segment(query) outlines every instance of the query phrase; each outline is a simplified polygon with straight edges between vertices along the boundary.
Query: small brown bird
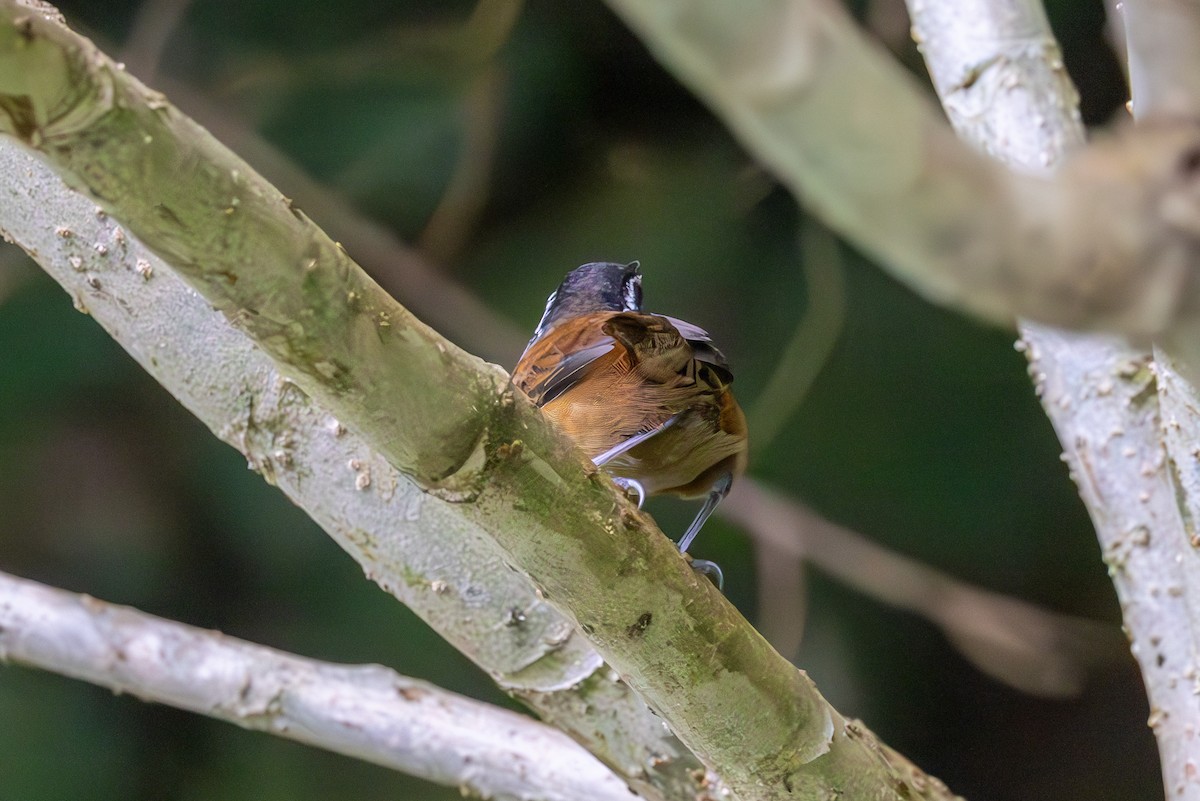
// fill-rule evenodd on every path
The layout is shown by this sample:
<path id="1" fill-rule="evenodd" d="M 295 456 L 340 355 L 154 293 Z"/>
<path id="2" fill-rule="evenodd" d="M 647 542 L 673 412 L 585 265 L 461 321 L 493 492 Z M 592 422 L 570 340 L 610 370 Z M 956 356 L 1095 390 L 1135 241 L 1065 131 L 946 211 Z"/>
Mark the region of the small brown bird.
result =
<path id="1" fill-rule="evenodd" d="M 512 382 L 622 486 L 637 492 L 639 508 L 646 496 L 663 493 L 706 500 L 678 544 L 684 553 L 748 461 L 746 420 L 729 387 L 733 378 L 725 359 L 704 330 L 678 319 L 642 311 L 640 264 L 596 263 L 585 264 L 570 272 L 549 299 L 541 321 L 514 370 Z M 716 563 L 694 559 L 695 568 L 714 574 L 720 587 L 724 579 Z"/>

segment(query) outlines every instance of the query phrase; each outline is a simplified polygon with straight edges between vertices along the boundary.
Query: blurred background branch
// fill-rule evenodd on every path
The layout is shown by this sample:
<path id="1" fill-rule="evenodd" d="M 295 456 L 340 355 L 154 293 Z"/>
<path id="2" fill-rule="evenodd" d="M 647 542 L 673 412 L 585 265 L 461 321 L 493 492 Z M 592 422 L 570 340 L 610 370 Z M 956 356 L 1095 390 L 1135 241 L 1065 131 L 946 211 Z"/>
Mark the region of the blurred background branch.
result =
<path id="1" fill-rule="evenodd" d="M 837 242 L 832 234 L 812 220 L 807 220 L 800 235 L 800 262 L 809 294 L 807 306 L 800 315 L 795 329 L 779 354 L 775 370 L 766 384 L 758 393 L 748 415 L 748 421 L 755 435 L 756 450 L 767 450 L 780 430 L 803 401 L 829 358 L 842 328 L 845 311 L 843 268 Z"/>
<path id="2" fill-rule="evenodd" d="M 1072 697 L 1082 692 L 1090 674 L 1114 664 L 1124 654 L 1118 631 L 1094 621 L 1053 614 L 1028 603 L 971 586 L 900 554 L 892 553 L 852 531 L 821 518 L 802 505 L 748 479 L 730 497 L 725 515 L 750 531 L 758 547 L 791 559 L 804 560 L 873 598 L 920 615 L 937 625 L 961 653 L 981 670 L 1022 691 L 1050 697 Z"/>
<path id="3" fill-rule="evenodd" d="M 1018 315 L 1069 328 L 1102 329 L 1149 336 L 1192 322 L 1195 291 L 1189 267 L 1200 249 L 1200 206 L 1185 155 L 1200 145 L 1200 127 L 1179 119 L 1132 133 L 1126 131 L 1086 150 L 1050 177 L 1007 170 L 957 140 L 912 79 L 888 61 L 841 6 L 829 0 L 759 0 L 734 7 L 706 0 L 676 0 L 650 6 L 627 0 L 611 0 L 611 4 L 676 75 L 696 92 L 786 185 L 830 226 L 878 258 L 892 274 L 932 301 L 1006 325 Z M 855 97 L 855 114 L 842 109 L 846 96 Z"/>
<path id="4" fill-rule="evenodd" d="M 1131 110 L 1136 118 L 1165 117 L 1197 118 L 1200 114 L 1200 48 L 1200 7 L 1186 0 L 1133 0 L 1120 4 L 1118 17 L 1124 36 L 1131 93 Z"/>
<path id="5" fill-rule="evenodd" d="M 139 5 L 131 23 L 131 29 L 118 58 L 132 74 L 138 75 L 148 86 L 154 84 L 169 41 L 180 25 L 192 4 L 192 0 L 145 0 Z"/>

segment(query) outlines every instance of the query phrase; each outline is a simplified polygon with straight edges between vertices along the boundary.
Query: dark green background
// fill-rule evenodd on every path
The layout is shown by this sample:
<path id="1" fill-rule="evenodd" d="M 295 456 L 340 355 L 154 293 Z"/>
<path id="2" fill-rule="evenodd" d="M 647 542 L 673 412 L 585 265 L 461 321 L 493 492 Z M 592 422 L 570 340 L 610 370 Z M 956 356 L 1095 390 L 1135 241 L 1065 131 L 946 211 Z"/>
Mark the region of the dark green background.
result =
<path id="1" fill-rule="evenodd" d="M 158 63 L 161 80 L 190 87 L 223 116 L 252 127 L 352 208 L 415 243 L 447 186 L 463 142 L 463 109 L 483 74 L 495 80 L 496 119 L 482 128 L 495 142 L 481 214 L 435 263 L 524 331 L 535 324 L 546 296 L 568 268 L 588 260 L 642 260 L 647 307 L 696 321 L 714 333 L 736 370 L 738 394 L 751 409 L 808 302 L 797 246 L 803 211 L 754 164 L 715 118 L 673 81 L 603 4 L 530 2 L 498 53 L 439 47 L 433 31 L 466 18 L 471 3 L 350 4 L 226 0 L 192 4 Z M 345 662 L 375 661 L 467 694 L 504 702 L 486 678 L 380 590 L 302 514 L 176 404 L 46 277 L 9 247 L 0 256 L 0 385 L 0 569 L 310 656 Z M 753 473 L 875 540 L 980 585 L 1117 625 L 1117 606 L 1094 537 L 1008 331 L 991 329 L 927 304 L 843 247 L 847 299 L 841 335 L 820 378 L 773 443 L 754 441 Z M 1127 656 L 1095 676 L 1079 700 L 1041 701 L 1008 689 L 972 668 L 929 623 L 866 598 L 813 571 L 806 642 L 798 660 L 843 713 L 861 717 L 893 746 L 973 800 L 1161 798 L 1158 768 L 1137 670 Z M 0 667 L 0 799 L 453 799 L 459 795 L 398 774 L 48 674 Z M 1107 120 L 1125 100 L 1119 69 L 1104 41 L 1100 3 L 1057 1 L 1050 10 L 1092 124 Z M 724 565 L 731 599 L 756 619 L 752 545 L 740 531 L 715 520 L 693 550 Z M 141 4 L 80 2 L 62 6 L 71 24 L 120 58 Z M 693 509 L 660 504 L 663 529 L 678 532 Z M 890 41 L 906 64 L 920 70 L 910 42 Z M 389 36 L 400 42 L 372 61 L 360 57 Z"/>

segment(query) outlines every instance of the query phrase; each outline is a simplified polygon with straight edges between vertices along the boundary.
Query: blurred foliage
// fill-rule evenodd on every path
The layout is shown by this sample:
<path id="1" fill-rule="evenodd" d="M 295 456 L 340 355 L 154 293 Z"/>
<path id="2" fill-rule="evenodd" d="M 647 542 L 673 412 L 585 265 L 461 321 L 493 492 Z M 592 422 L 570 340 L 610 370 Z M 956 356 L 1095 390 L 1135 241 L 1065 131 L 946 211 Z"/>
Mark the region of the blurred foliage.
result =
<path id="1" fill-rule="evenodd" d="M 712 331 L 737 370 L 739 395 L 748 407 L 766 383 L 808 302 L 796 243 L 802 211 L 742 150 L 720 123 L 660 69 L 634 37 L 599 3 L 527 2 L 510 32 L 503 24 L 504 2 L 487 2 L 471 36 L 463 34 L 473 3 L 413 2 L 380 5 L 217 0 L 185 6 L 161 53 L 147 52 L 146 20 L 181 0 L 64 3 L 67 18 L 111 53 L 190 87 L 258 132 L 358 210 L 417 243 L 458 175 L 469 189 L 456 214 L 457 239 L 438 265 L 525 329 L 532 329 L 547 295 L 568 268 L 587 260 L 642 260 L 648 307 L 691 319 Z M 311 656 L 345 662 L 379 662 L 473 696 L 505 702 L 484 676 L 380 590 L 304 516 L 168 397 L 46 278 L 6 250 L 0 257 L 0 569 Z M 925 303 L 845 247 L 845 327 L 822 375 L 774 441 L 753 443 L 754 474 L 886 545 L 979 584 L 1076 614 L 1117 622 L 1118 612 L 1095 540 L 1008 331 L 990 329 Z M 1076 701 L 1049 701 L 1023 696 L 970 668 L 933 627 L 814 575 L 808 585 L 810 613 L 799 661 L 842 712 L 863 718 L 891 744 L 971 799 L 1144 799 L 1162 796 L 1137 668 L 1129 660 L 1099 676 Z M 356 762 L 45 674 L 7 666 L 0 673 L 0 797 L 16 799 L 451 799 L 458 793 Z M 1054 0 L 1050 9 L 1092 123 L 1106 119 L 1125 99 L 1119 70 L 1104 40 L 1101 3 Z M 715 520 L 694 550 L 726 567 L 730 598 L 755 619 L 753 563 L 745 536 Z M 665 502 L 652 505 L 666 532 L 680 531 L 695 508 Z M 863 19 L 895 18 L 894 0 L 856 4 Z M 910 42 L 879 30 L 904 63 L 920 69 Z M 479 163 L 463 173 L 472 148 Z"/>

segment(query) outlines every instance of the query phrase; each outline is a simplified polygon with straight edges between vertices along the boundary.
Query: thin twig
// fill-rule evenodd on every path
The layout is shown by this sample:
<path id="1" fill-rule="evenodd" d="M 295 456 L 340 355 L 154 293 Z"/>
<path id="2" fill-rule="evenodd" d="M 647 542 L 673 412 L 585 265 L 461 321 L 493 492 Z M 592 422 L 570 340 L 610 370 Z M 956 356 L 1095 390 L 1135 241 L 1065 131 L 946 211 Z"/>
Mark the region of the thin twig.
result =
<path id="1" fill-rule="evenodd" d="M 805 276 L 808 303 L 790 339 L 782 351 L 771 376 L 755 400 L 749 414 L 755 453 L 766 451 L 783 426 L 800 405 L 828 360 L 841 333 L 845 310 L 845 291 L 841 257 L 836 237 L 810 217 L 806 217 L 799 242 L 801 265 Z"/>
<path id="2" fill-rule="evenodd" d="M 820 517 L 802 505 L 747 479 L 739 483 L 722 508 L 722 513 L 751 532 L 757 540 L 769 542 L 781 552 L 803 559 L 873 598 L 918 614 L 936 624 L 965 656 L 986 673 L 1024 691 L 1041 695 L 1066 697 L 1080 693 L 1091 669 L 1121 657 L 1120 635 L 1112 626 L 1046 611 L 1036 605 L 966 584 L 915 560 L 892 552 L 852 531 Z"/>
<path id="3" fill-rule="evenodd" d="M 457 344 L 495 363 L 512 365 L 529 339 L 510 322 L 427 261 L 418 252 L 400 240 L 393 230 L 360 214 L 334 190 L 318 182 L 225 107 L 214 104 L 190 86 L 164 78 L 159 81 L 173 99 L 224 142 L 279 186 L 293 201 L 347 248 L 381 285 L 428 324 L 446 333 Z"/>
<path id="4" fill-rule="evenodd" d="M 445 265 L 452 264 L 464 247 L 486 204 L 500 126 L 506 82 L 504 70 L 493 64 L 473 79 L 461 100 L 461 142 L 459 155 L 455 168 L 438 204 L 419 236 L 418 250 L 434 263 Z"/>
<path id="5" fill-rule="evenodd" d="M 416 76 L 430 82 L 444 83 L 449 80 L 458 80 L 490 61 L 508 40 L 524 7 L 524 0 L 478 0 L 468 19 L 397 25 L 354 41 L 352 45 L 329 52 L 317 50 L 292 54 L 285 63 L 273 57 L 252 64 L 239 64 L 236 71 L 217 81 L 210 92 L 226 100 L 234 97 L 253 98 L 314 86 L 355 82 L 372 75 Z"/>

